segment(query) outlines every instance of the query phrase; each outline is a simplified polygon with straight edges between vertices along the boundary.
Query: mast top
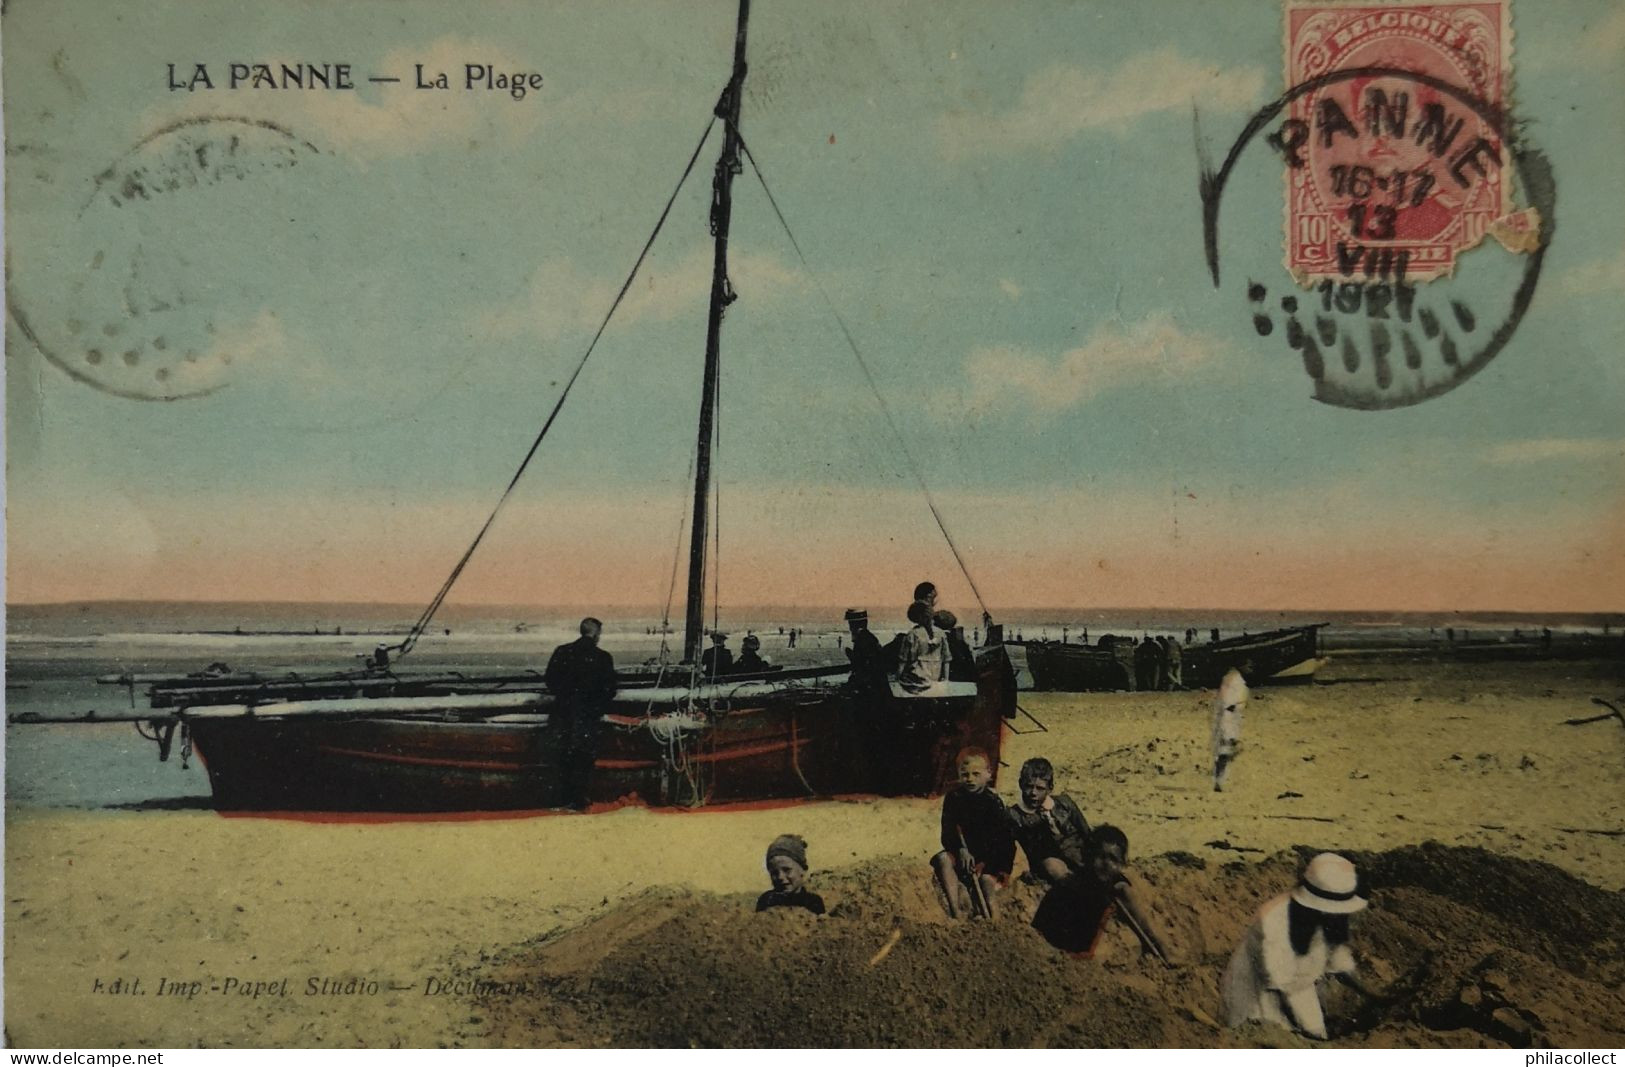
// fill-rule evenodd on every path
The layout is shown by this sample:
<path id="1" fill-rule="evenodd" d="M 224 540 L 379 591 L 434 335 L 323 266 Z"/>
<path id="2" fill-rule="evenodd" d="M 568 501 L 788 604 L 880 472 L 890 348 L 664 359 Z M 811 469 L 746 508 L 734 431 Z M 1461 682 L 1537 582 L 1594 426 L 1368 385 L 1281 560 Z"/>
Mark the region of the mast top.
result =
<path id="1" fill-rule="evenodd" d="M 707 564 L 706 540 L 710 489 L 711 454 L 716 440 L 716 408 L 718 392 L 721 326 L 725 307 L 736 298 L 727 273 L 727 246 L 731 220 L 731 189 L 734 176 L 741 172 L 739 123 L 744 81 L 747 72 L 746 51 L 749 0 L 740 0 L 732 75 L 714 110 L 724 124 L 723 147 L 714 171 L 710 226 L 714 239 L 714 259 L 697 445 L 683 652 L 684 662 L 696 662 L 704 630 L 704 592 Z"/>

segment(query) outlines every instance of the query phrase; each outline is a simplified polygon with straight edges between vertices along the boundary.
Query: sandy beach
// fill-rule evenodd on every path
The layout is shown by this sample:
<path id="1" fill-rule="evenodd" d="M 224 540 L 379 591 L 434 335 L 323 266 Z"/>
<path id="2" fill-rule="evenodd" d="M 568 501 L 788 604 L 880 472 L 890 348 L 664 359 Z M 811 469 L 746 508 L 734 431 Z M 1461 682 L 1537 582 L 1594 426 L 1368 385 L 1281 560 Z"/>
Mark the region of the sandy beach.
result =
<path id="1" fill-rule="evenodd" d="M 1564 727 L 1625 687 L 1616 663 L 1441 663 L 1367 656 L 1337 658 L 1315 686 L 1256 689 L 1228 793 L 1214 795 L 1207 772 L 1210 693 L 1022 694 L 1027 711 L 1004 746 L 999 792 L 1013 797 L 1020 761 L 1043 754 L 1091 820 L 1121 826 L 1186 966 L 1164 973 L 1123 945 L 1093 963 L 1063 956 L 1015 917 L 955 928 L 937 907 L 925 864 L 935 845 L 939 800 L 852 799 L 747 810 L 659 811 L 629 808 L 583 816 L 322 822 L 177 811 L 8 810 L 6 829 L 6 1036 L 13 1046 L 490 1046 L 661 1043 L 795 1043 L 794 1018 L 830 1043 L 914 1044 L 1281 1043 L 1295 1040 L 1280 1030 L 1218 1031 L 1217 977 L 1258 901 L 1291 886 L 1299 847 L 1370 854 L 1372 909 L 1355 924 L 1355 942 L 1377 984 L 1412 981 L 1410 1004 L 1337 1039 L 1343 1044 L 1620 1044 L 1620 945 L 1625 943 L 1625 731 L 1616 720 Z M 811 883 L 833 906 L 830 916 L 751 915 L 767 841 L 789 831 L 810 841 Z M 972 970 L 1002 982 L 1039 964 L 1059 997 L 1096 1004 L 1087 1025 L 1040 998 L 1001 1005 L 1001 1024 L 955 1019 L 949 976 Z M 688 981 L 682 1011 L 632 1010 Z M 1520 899 L 1555 892 L 1540 914 L 1575 916 L 1546 930 Z M 743 999 L 717 997 L 721 974 L 750 983 Z M 931 1007 L 938 1029 L 916 1031 L 901 1021 Z M 868 965 L 890 930 L 903 931 L 886 961 Z M 1032 906 L 1035 890 L 1018 886 L 1013 911 Z M 1454 956 L 1425 937 L 1455 938 Z"/>

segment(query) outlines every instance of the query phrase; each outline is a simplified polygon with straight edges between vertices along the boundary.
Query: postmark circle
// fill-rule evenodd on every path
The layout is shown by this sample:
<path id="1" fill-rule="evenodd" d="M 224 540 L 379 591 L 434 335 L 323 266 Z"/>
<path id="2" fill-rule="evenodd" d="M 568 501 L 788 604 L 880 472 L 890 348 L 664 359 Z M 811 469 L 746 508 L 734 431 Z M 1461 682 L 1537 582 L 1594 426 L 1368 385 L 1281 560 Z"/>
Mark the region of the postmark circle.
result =
<path id="1" fill-rule="evenodd" d="M 263 293 L 255 291 L 255 271 L 240 267 L 255 252 L 240 238 L 237 224 L 268 211 L 267 178 L 321 156 L 315 145 L 275 122 L 236 116 L 198 116 L 171 122 L 147 134 L 97 174 L 71 225 L 53 231 L 49 246 L 38 240 L 12 264 L 7 303 L 11 320 L 43 357 L 75 380 L 110 395 L 133 400 L 170 401 L 207 396 L 230 384 L 233 367 L 252 355 L 254 334 L 276 318 Z M 199 222 L 197 206 L 206 205 L 211 223 Z"/>
<path id="2" fill-rule="evenodd" d="M 1204 167 L 1200 186 L 1204 218 L 1204 249 L 1212 283 L 1220 288 L 1220 206 L 1245 151 L 1261 139 L 1291 169 L 1310 167 L 1301 128 L 1266 130 L 1296 102 L 1348 82 L 1380 87 L 1403 84 L 1413 87 L 1419 100 L 1431 97 L 1464 110 L 1506 153 L 1534 224 L 1520 253 L 1523 265 L 1503 297 L 1506 309 L 1497 319 L 1475 308 L 1474 302 L 1436 282 L 1406 277 L 1406 266 L 1382 241 L 1368 240 L 1352 248 L 1353 233 L 1345 232 L 1336 277 L 1324 277 L 1306 293 L 1298 277 L 1276 295 L 1254 278 L 1247 281 L 1248 311 L 1259 336 L 1276 334 L 1300 355 L 1318 401 L 1345 408 L 1377 410 L 1409 406 L 1449 393 L 1486 367 L 1511 339 L 1533 299 L 1554 228 L 1555 182 L 1546 157 L 1523 141 L 1504 110 L 1467 89 L 1435 75 L 1388 66 L 1362 66 L 1329 71 L 1295 85 L 1252 116 L 1216 171 Z M 1325 171 L 1348 162 L 1331 156 Z M 1282 315 L 1285 329 L 1274 329 Z"/>

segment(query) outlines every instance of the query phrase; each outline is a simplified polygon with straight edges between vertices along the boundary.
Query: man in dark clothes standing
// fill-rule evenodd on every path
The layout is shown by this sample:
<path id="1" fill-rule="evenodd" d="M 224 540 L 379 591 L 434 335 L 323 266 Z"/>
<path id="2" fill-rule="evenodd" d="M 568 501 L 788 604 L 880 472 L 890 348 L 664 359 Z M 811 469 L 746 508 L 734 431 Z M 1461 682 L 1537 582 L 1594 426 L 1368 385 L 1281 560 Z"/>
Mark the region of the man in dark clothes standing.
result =
<path id="1" fill-rule="evenodd" d="M 883 697 L 889 695 L 886 658 L 879 640 L 868 628 L 867 611 L 860 609 L 848 609 L 844 617 L 851 635 L 852 646 L 846 653 L 852 664 L 851 684 L 854 689 L 867 695 Z"/>
<path id="2" fill-rule="evenodd" d="M 543 678 L 554 697 L 553 713 L 561 720 L 557 728 L 563 739 L 560 763 L 561 799 L 563 804 L 578 811 L 585 811 L 589 805 L 588 792 L 604 716 L 618 687 L 612 656 L 598 647 L 603 623 L 595 618 L 582 619 L 579 629 L 581 635 L 575 642 L 557 647 L 551 656 Z"/>

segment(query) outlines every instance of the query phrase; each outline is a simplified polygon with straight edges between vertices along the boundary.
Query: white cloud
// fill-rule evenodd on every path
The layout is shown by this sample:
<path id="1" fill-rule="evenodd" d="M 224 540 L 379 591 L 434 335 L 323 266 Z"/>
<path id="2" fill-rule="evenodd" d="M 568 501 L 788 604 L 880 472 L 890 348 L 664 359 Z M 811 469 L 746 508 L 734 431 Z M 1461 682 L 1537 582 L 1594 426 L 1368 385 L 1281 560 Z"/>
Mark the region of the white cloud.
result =
<path id="1" fill-rule="evenodd" d="M 1612 293 L 1616 295 L 1625 295 L 1625 250 L 1610 259 L 1596 260 L 1571 268 L 1562 274 L 1558 280 L 1558 286 L 1563 292 L 1577 296 L 1593 295 L 1599 293 Z"/>
<path id="2" fill-rule="evenodd" d="M 476 312 L 475 327 L 488 337 L 508 339 L 528 334 L 553 339 L 573 331 L 595 328 L 613 303 L 621 281 L 585 276 L 571 259 L 551 259 L 535 270 L 525 291 L 513 301 Z M 670 267 L 645 265 L 616 313 L 616 322 L 665 322 L 707 306 L 712 276 L 712 249 L 707 245 L 697 245 Z M 740 296 L 759 301 L 804 284 L 806 279 L 780 259 L 766 254 L 731 254 L 729 273 Z"/>
<path id="3" fill-rule="evenodd" d="M 1001 113 L 953 113 L 939 120 L 938 132 L 944 153 L 951 158 L 972 154 L 1053 145 L 1089 129 L 1104 129 L 1120 133 L 1143 116 L 1169 110 L 1243 108 L 1258 101 L 1266 84 L 1263 72 L 1251 67 L 1225 70 L 1184 56 L 1170 47 L 1128 57 L 1112 72 L 1100 72 L 1069 65 L 1052 66 L 1029 77 L 1017 105 Z"/>
<path id="4" fill-rule="evenodd" d="M 1489 463 L 1500 466 L 1523 465 L 1558 460 L 1578 461 L 1625 458 L 1625 439 L 1583 438 L 1546 438 L 1509 442 L 1492 448 L 1487 455 Z"/>
<path id="5" fill-rule="evenodd" d="M 980 417 L 1003 411 L 1020 411 L 1035 415 L 1051 415 L 1080 406 L 1102 392 L 1125 384 L 1142 383 L 1152 377 L 1176 378 L 1219 351 L 1219 342 L 1181 329 L 1164 313 L 1127 326 L 1114 319 L 1098 328 L 1083 345 L 1052 357 L 1009 346 L 976 349 L 965 360 L 964 389 L 940 392 L 932 408 L 953 418 Z"/>

